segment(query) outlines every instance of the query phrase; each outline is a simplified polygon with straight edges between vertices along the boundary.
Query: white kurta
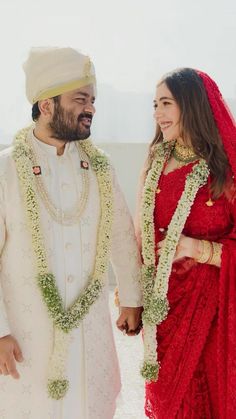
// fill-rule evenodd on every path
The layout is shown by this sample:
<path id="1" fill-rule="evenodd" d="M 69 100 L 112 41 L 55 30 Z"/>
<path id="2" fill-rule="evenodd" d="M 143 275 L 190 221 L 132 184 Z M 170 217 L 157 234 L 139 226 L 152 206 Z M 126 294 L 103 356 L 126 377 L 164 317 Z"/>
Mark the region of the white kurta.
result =
<path id="1" fill-rule="evenodd" d="M 35 282 L 35 257 L 32 251 L 31 237 L 27 228 L 27 223 L 14 162 L 11 155 L 12 149 L 7 149 L 0 153 L 0 244 L 2 251 L 1 255 L 0 322 L 0 337 L 10 333 L 18 340 L 24 356 L 24 362 L 17 365 L 21 377 L 18 381 L 8 377 L 0 376 L 0 419 L 111 419 L 115 411 L 115 399 L 120 390 L 120 379 L 119 370 L 112 332 L 108 301 L 108 283 L 79 328 L 73 331 L 73 337 L 70 349 L 67 370 L 71 389 L 62 401 L 53 401 L 47 397 L 46 385 L 48 361 L 53 347 L 54 328 Z M 90 166 L 89 171 L 89 197 L 87 205 L 79 223 L 72 226 L 63 226 L 52 219 L 41 201 L 40 206 L 42 225 L 49 265 L 56 278 L 65 306 L 68 307 L 88 282 L 88 277 L 93 271 L 96 252 L 97 232 L 100 210 L 98 186 L 96 176 Z M 125 202 L 114 175 L 115 214 L 112 237 L 111 260 L 116 273 L 120 292 L 120 298 L 122 306 L 141 306 L 141 295 L 139 281 L 139 261 L 132 222 Z M 82 186 L 80 160 L 75 143 L 67 144 L 63 156 L 57 156 L 56 148 L 33 139 L 38 154 L 44 182 L 55 205 L 63 210 L 70 209 L 79 199 Z"/>

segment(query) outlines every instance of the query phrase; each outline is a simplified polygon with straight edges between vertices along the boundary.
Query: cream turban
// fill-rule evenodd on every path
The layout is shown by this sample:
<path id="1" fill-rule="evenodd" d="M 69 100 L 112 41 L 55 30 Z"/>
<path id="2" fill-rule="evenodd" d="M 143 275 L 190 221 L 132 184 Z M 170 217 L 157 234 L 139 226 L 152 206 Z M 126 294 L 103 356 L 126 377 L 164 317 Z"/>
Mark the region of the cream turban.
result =
<path id="1" fill-rule="evenodd" d="M 71 48 L 47 47 L 37 47 L 31 49 L 27 61 L 24 63 L 23 67 L 26 77 L 26 95 L 30 103 L 33 104 L 40 100 L 47 99 L 90 84 L 96 85 L 95 72 L 94 67 L 88 56 L 84 55 L 76 50 Z"/>

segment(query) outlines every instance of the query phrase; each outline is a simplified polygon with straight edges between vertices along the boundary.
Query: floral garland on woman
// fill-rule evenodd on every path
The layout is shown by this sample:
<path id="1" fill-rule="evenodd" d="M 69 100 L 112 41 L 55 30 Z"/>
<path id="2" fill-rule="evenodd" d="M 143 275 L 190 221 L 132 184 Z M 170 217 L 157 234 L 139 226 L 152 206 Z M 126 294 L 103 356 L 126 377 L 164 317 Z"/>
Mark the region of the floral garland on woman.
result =
<path id="1" fill-rule="evenodd" d="M 13 157 L 15 161 L 27 215 L 29 227 L 32 237 L 33 247 L 36 258 L 37 268 L 37 281 L 43 300 L 47 307 L 49 315 L 53 321 L 55 328 L 55 341 L 53 353 L 50 359 L 48 379 L 48 392 L 50 397 L 57 400 L 64 397 L 69 387 L 69 381 L 65 376 L 66 362 L 69 345 L 71 337 L 70 332 L 79 325 L 88 312 L 93 303 L 98 299 L 104 284 L 104 277 L 107 269 L 109 256 L 110 240 L 113 217 L 113 200 L 112 177 L 111 169 L 107 158 L 105 154 L 92 144 L 90 140 L 84 140 L 79 144 L 87 155 L 96 174 L 99 188 L 101 207 L 101 212 L 98 231 L 98 239 L 94 271 L 85 290 L 80 294 L 72 305 L 66 310 L 63 306 L 63 301 L 58 289 L 54 275 L 49 271 L 43 237 L 41 230 L 40 214 L 37 196 L 35 179 L 32 168 L 33 164 L 32 157 L 32 151 L 28 143 L 27 139 L 33 127 L 28 127 L 18 132 L 15 138 L 13 153 Z"/>
<path id="2" fill-rule="evenodd" d="M 165 142 L 157 145 L 156 152 L 156 156 L 153 161 L 152 166 L 148 173 L 144 187 L 142 203 L 141 224 L 142 244 L 143 266 L 143 281 L 144 303 L 143 319 L 144 331 L 144 361 L 141 373 L 144 378 L 151 381 L 157 380 L 160 366 L 157 359 L 156 325 L 160 324 L 167 316 L 169 308 L 167 296 L 168 288 L 168 283 L 174 257 L 181 233 L 189 215 L 197 193 L 200 187 L 206 184 L 209 174 L 209 170 L 206 162 L 202 158 L 193 166 L 192 170 L 186 179 L 184 190 L 179 201 L 168 228 L 163 248 L 161 250 L 157 266 L 156 265 L 155 240 L 155 231 L 153 215 L 154 214 L 156 190 L 165 163 L 169 157 L 173 146 L 173 142 Z"/>

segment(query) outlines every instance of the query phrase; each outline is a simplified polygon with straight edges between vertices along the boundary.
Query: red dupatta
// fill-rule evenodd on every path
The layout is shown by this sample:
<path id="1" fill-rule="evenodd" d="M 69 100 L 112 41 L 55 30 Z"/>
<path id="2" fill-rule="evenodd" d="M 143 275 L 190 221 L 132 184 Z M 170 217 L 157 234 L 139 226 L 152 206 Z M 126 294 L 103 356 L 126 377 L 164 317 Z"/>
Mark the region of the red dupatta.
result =
<path id="1" fill-rule="evenodd" d="M 187 287 L 194 283 L 193 289 L 188 289 L 190 298 L 181 299 L 180 308 L 174 303 L 178 301 L 178 281 L 170 290 L 169 300 L 173 316 L 169 315 L 163 324 L 158 326 L 159 332 L 158 340 L 160 344 L 158 354 L 162 366 L 157 383 L 147 383 L 147 391 L 146 414 L 153 419 L 159 419 L 190 418 L 181 404 L 188 405 L 188 394 L 191 394 L 192 377 L 196 368 L 196 374 L 201 373 L 202 353 L 214 373 L 213 384 L 215 393 L 216 413 L 205 402 L 204 411 L 197 410 L 197 417 L 227 419 L 236 419 L 236 413 L 236 201 L 229 204 L 234 227 L 229 234 L 223 235 L 223 239 L 216 239 L 223 243 L 222 260 L 220 270 L 209 265 L 199 266 L 199 274 L 185 280 Z M 218 130 L 234 176 L 236 176 L 236 129 L 234 120 L 228 109 L 216 84 L 209 76 L 202 72 L 197 71 L 204 85 Z M 204 351 L 207 338 L 213 333 L 214 339 L 213 349 L 209 356 L 209 344 L 206 352 Z M 178 326 L 178 333 L 175 325 L 177 317 L 181 318 L 181 322 Z M 197 388 L 192 392 L 197 395 Z M 217 359 L 211 358 L 217 354 Z M 184 287 L 182 281 L 179 286 Z"/>
<path id="2" fill-rule="evenodd" d="M 220 418 L 236 419 L 236 239 L 236 226 L 230 237 L 221 241 L 224 243 L 222 255 L 222 262 L 220 271 L 219 290 L 218 349 L 217 350 L 218 356 L 218 365 L 219 375 L 218 380 Z M 216 83 L 206 74 L 200 71 L 197 71 L 203 82 L 217 127 L 232 170 L 233 176 L 236 180 L 236 126 L 233 117 L 224 101 Z M 232 207 L 234 222 L 236 225 L 236 214 L 235 203 Z"/>

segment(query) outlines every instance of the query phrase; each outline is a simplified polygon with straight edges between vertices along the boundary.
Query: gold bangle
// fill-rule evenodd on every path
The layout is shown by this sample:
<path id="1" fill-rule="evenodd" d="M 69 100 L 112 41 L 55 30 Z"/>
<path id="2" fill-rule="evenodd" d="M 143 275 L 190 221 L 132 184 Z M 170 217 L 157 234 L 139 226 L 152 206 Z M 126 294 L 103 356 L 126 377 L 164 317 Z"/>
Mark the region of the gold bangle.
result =
<path id="1" fill-rule="evenodd" d="M 212 248 L 213 248 L 212 252 L 212 256 L 209 260 L 208 263 L 215 266 L 220 266 L 221 261 L 222 245 L 221 243 L 213 242 L 212 243 Z"/>
<path id="2" fill-rule="evenodd" d="M 213 247 L 211 241 L 201 240 L 202 246 L 202 250 L 201 254 L 198 258 L 194 259 L 199 263 L 203 263 L 201 264 L 208 263 L 209 260 L 212 259 L 213 253 Z"/>

